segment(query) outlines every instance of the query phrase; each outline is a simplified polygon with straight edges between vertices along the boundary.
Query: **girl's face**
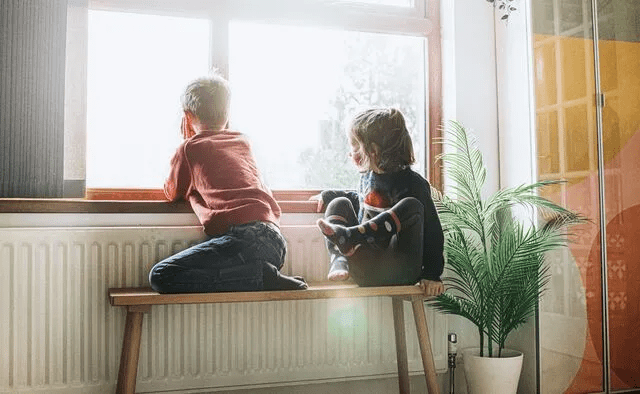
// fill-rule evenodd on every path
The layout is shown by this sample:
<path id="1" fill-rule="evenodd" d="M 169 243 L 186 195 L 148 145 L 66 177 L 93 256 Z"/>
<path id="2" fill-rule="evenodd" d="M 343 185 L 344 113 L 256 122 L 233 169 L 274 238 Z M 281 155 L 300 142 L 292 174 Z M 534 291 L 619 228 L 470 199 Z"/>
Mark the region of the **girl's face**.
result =
<path id="1" fill-rule="evenodd" d="M 361 141 L 355 136 L 353 132 L 350 132 L 349 135 L 350 150 L 349 155 L 357 168 L 361 172 L 369 171 L 371 169 L 371 159 L 367 153 Z"/>
<path id="2" fill-rule="evenodd" d="M 365 153 L 364 148 L 360 140 L 359 141 L 352 131 L 349 134 L 349 140 L 351 151 L 350 149 L 349 155 L 352 160 L 357 168 L 362 171 L 367 169 L 365 165 Z"/>

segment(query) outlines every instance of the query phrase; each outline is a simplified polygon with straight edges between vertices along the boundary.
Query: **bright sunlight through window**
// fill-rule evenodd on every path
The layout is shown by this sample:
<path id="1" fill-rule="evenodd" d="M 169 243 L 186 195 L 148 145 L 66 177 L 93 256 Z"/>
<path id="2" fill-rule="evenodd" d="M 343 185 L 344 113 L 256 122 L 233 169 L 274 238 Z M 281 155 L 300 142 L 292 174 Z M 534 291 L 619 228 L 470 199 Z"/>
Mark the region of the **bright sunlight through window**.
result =
<path id="1" fill-rule="evenodd" d="M 418 158 L 417 170 L 424 168 L 425 80 L 424 54 L 425 40 L 421 38 L 335 30 L 234 22 L 230 29 L 230 78 L 232 89 L 232 126 L 251 138 L 258 163 L 267 184 L 274 189 L 299 189 L 356 188 L 358 175 L 355 168 L 348 159 L 345 123 L 356 111 L 371 106 L 394 106 L 401 109 L 406 116 Z"/>
<path id="2" fill-rule="evenodd" d="M 98 11 L 89 11 L 89 43 L 87 107 L 87 186 L 103 188 L 125 187 L 140 188 L 157 188 L 162 186 L 168 173 L 170 158 L 181 141 L 179 133 L 180 119 L 180 96 L 190 80 L 207 74 L 210 68 L 209 31 L 209 20 Z"/>
<path id="3" fill-rule="evenodd" d="M 396 106 L 405 113 L 418 159 L 416 170 L 423 173 L 425 142 L 425 39 L 416 37 L 233 21 L 229 25 L 229 76 L 232 92 L 231 127 L 249 136 L 261 171 L 267 185 L 275 190 L 342 188 L 356 188 L 358 173 L 347 157 L 346 120 L 358 110 L 371 106 Z M 91 11 L 89 17 L 88 108 L 87 147 L 87 186 L 93 188 L 161 188 L 168 171 L 170 159 L 180 142 L 180 97 L 189 80 L 209 74 L 211 54 L 209 22 L 205 20 L 98 11 Z"/>

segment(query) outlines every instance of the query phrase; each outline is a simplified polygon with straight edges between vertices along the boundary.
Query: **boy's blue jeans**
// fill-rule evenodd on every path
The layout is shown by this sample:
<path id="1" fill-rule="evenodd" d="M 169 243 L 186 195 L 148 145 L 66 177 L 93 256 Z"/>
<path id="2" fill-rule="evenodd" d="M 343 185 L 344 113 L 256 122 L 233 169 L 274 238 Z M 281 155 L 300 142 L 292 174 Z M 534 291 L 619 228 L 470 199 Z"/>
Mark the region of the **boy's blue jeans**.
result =
<path id="1" fill-rule="evenodd" d="M 286 252 L 286 241 L 275 224 L 262 222 L 253 222 L 246 224 L 234 226 L 225 234 L 200 243 L 169 257 L 155 265 L 150 271 L 149 281 L 152 288 L 161 293 L 182 293 L 236 291 L 254 291 L 263 290 L 263 274 L 266 264 L 271 264 L 279 270 L 283 265 Z"/>

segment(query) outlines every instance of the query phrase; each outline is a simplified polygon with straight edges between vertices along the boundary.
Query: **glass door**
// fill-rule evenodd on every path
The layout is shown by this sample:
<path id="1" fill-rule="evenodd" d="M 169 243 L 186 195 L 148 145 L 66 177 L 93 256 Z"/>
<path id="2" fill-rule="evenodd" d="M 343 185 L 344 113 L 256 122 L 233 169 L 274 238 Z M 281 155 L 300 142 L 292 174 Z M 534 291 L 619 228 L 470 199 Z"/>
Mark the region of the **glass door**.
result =
<path id="1" fill-rule="evenodd" d="M 600 85 L 604 98 L 602 113 L 602 133 L 604 164 L 604 183 L 606 216 L 608 308 L 608 321 L 610 360 L 609 372 L 611 391 L 640 388 L 640 0 L 597 0 L 597 17 Z"/>
<path id="2" fill-rule="evenodd" d="M 597 143 L 597 121 L 595 101 L 596 90 L 594 66 L 594 36 L 590 1 L 576 0 L 533 0 L 534 56 L 536 101 L 538 172 L 538 180 L 564 179 L 565 183 L 541 191 L 544 196 L 591 219 L 591 222 L 573 230 L 575 234 L 568 249 L 560 250 L 549 256 L 551 279 L 540 305 L 541 393 L 571 393 L 598 392 L 603 390 L 602 313 L 598 308 L 602 301 L 600 243 L 599 235 L 600 213 Z"/>
<path id="3" fill-rule="evenodd" d="M 563 179 L 565 183 L 545 191 L 544 195 L 591 219 L 591 223 L 576 228 L 569 248 L 550 256 L 552 278 L 540 306 L 541 393 L 585 393 L 627 390 L 640 387 L 640 65 L 640 2 L 636 0 L 537 0 L 532 2 L 534 33 L 533 39 L 536 92 L 538 179 Z"/>

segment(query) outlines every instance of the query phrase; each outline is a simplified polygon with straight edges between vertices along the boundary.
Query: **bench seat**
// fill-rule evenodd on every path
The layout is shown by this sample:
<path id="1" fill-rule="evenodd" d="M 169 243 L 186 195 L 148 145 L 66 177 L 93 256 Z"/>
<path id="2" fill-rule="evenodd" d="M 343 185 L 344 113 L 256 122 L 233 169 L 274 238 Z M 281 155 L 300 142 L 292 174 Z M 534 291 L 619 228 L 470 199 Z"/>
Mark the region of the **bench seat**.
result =
<path id="1" fill-rule="evenodd" d="M 405 331 L 403 301 L 411 301 L 428 391 L 432 394 L 439 392 L 424 308 L 425 297 L 418 286 L 359 287 L 353 284 L 311 284 L 307 290 L 202 293 L 160 294 L 149 288 L 110 288 L 107 295 L 112 306 L 126 307 L 127 312 L 116 394 L 134 394 L 135 389 L 144 314 L 150 311 L 152 305 L 193 304 L 280 301 L 345 298 L 377 297 L 388 296 L 392 298 L 392 302 L 400 394 L 409 393 L 409 381 Z"/>

